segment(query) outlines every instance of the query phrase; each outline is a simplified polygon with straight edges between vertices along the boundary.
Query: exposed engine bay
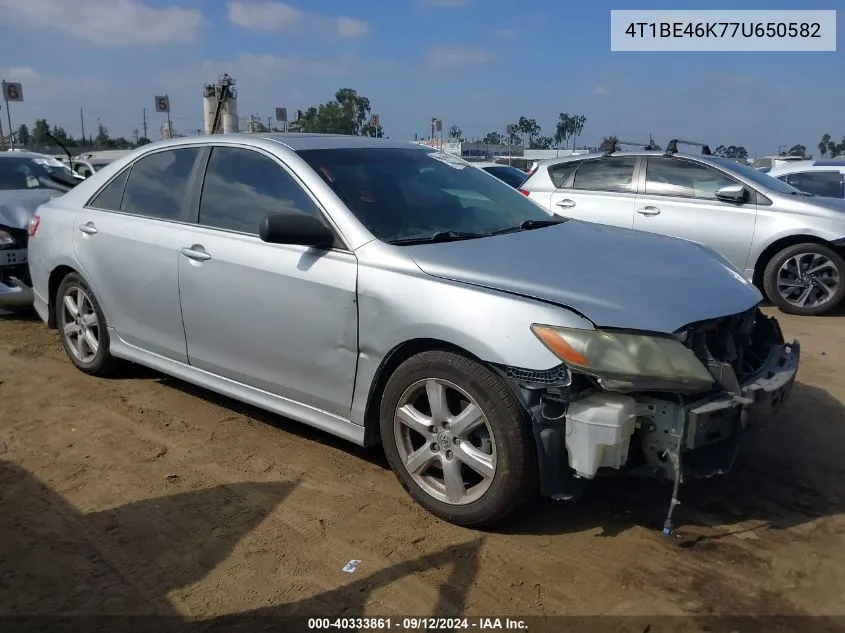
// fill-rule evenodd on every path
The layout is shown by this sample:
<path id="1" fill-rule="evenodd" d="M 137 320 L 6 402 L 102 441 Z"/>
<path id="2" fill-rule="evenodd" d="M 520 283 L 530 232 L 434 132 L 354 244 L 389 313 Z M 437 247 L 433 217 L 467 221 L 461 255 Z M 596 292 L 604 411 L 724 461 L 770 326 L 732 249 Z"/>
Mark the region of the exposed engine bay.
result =
<path id="1" fill-rule="evenodd" d="M 750 425 L 773 414 L 789 395 L 797 370 L 801 346 L 796 342 L 786 343 L 777 321 L 756 308 L 739 314 L 687 325 L 673 336 L 691 350 L 715 379 L 711 388 L 700 393 L 627 391 L 621 388 L 609 389 L 608 384 L 562 365 L 546 372 L 500 368 L 532 417 L 539 461 L 541 494 L 557 499 L 573 499 L 581 494 L 584 482 L 603 474 L 619 471 L 674 481 L 675 487 L 665 531 L 671 531 L 671 510 L 677 503 L 678 486 L 687 478 L 706 478 L 726 473 L 734 463 L 743 431 Z"/>

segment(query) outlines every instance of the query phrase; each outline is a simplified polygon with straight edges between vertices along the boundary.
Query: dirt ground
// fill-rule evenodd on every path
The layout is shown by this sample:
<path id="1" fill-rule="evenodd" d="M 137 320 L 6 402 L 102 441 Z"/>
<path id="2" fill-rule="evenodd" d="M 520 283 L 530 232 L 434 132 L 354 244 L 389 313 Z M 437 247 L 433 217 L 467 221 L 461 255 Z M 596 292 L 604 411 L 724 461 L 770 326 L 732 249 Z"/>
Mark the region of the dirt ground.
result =
<path id="1" fill-rule="evenodd" d="M 0 316 L 0 616 L 35 614 L 160 614 L 202 619 L 238 614 L 378 615 L 687 615 L 702 619 L 722 615 L 845 615 L 845 313 L 823 318 L 780 317 L 786 336 L 800 338 L 804 358 L 788 409 L 767 427 L 750 432 L 738 466 L 727 478 L 683 488 L 676 535 L 665 539 L 660 532 L 670 490 L 658 484 L 618 479 L 594 483 L 583 500 L 573 504 L 537 500 L 493 532 L 472 531 L 445 524 L 424 512 L 402 491 L 378 450 L 365 450 L 138 367 L 112 380 L 90 378 L 75 370 L 62 351 L 57 334 L 30 317 Z M 352 575 L 340 570 L 351 558 L 363 561 Z"/>

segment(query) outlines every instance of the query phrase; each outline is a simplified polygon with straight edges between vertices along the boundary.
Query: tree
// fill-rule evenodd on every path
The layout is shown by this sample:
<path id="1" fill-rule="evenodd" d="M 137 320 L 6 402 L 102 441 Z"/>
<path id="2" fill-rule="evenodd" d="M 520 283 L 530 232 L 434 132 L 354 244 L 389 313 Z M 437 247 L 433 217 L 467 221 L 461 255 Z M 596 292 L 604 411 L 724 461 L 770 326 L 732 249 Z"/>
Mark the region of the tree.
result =
<path id="1" fill-rule="evenodd" d="M 742 146 L 737 146 L 733 145 L 727 146 L 721 145 L 716 148 L 714 155 L 716 156 L 734 159 L 748 159 L 748 151 Z"/>
<path id="2" fill-rule="evenodd" d="M 453 139 L 457 142 L 464 142 L 464 135 L 463 131 L 459 126 L 455 125 L 451 125 L 448 131 L 448 135 L 449 139 Z"/>
<path id="3" fill-rule="evenodd" d="M 540 140 L 541 127 L 534 118 L 529 118 L 521 116 L 517 122 L 508 127 L 511 131 L 511 144 L 516 144 L 533 149 L 538 149 L 538 140 Z M 540 144 L 545 143 L 546 139 L 545 136 L 540 142 Z M 551 146 L 551 139 L 548 139 L 548 145 Z"/>
<path id="4" fill-rule="evenodd" d="M 28 128 L 25 124 L 21 124 L 17 131 L 17 140 L 20 144 L 25 146 L 29 144 L 31 140 L 30 132 Z"/>
<path id="5" fill-rule="evenodd" d="M 572 140 L 573 147 L 577 138 L 583 131 L 587 119 L 585 115 L 572 115 L 568 113 L 561 112 L 556 123 L 556 129 L 554 137 L 554 143 L 559 146 L 563 145 L 568 148 L 569 140 Z"/>
<path id="6" fill-rule="evenodd" d="M 370 101 L 365 97 L 358 95 L 356 91 L 348 88 L 341 88 L 335 95 L 335 99 L 317 106 L 313 106 L 304 111 L 299 109 L 295 123 L 301 132 L 312 132 L 356 135 L 383 136 L 383 131 L 379 125 L 375 130 L 370 122 L 371 110 Z"/>
<path id="7" fill-rule="evenodd" d="M 821 139 L 818 145 L 821 157 L 824 158 L 828 152 L 829 144 L 831 140 L 831 136 L 828 134 L 824 134 Z"/>
<path id="8" fill-rule="evenodd" d="M 599 149 L 602 151 L 617 151 L 618 147 L 619 141 L 618 137 L 614 135 L 604 137 L 601 144 Z"/>
<path id="9" fill-rule="evenodd" d="M 49 125 L 45 119 L 39 119 L 35 121 L 32 136 L 32 142 L 37 145 L 45 145 L 51 142 L 48 136 L 51 130 Z"/>
<path id="10" fill-rule="evenodd" d="M 482 139 L 482 143 L 490 145 L 501 145 L 505 144 L 505 140 L 503 137 L 503 135 L 498 132 L 490 132 Z"/>
<path id="11" fill-rule="evenodd" d="M 94 141 L 96 145 L 101 146 L 108 146 L 110 139 L 107 128 L 100 122 L 98 120 L 98 133 Z"/>
<path id="12" fill-rule="evenodd" d="M 806 157 L 807 155 L 805 146 L 798 144 L 793 146 L 788 150 L 787 155 L 789 156 Z"/>
<path id="13" fill-rule="evenodd" d="M 140 137 L 137 142 L 136 145 L 139 147 L 150 143 L 151 142 L 149 138 L 144 137 Z"/>

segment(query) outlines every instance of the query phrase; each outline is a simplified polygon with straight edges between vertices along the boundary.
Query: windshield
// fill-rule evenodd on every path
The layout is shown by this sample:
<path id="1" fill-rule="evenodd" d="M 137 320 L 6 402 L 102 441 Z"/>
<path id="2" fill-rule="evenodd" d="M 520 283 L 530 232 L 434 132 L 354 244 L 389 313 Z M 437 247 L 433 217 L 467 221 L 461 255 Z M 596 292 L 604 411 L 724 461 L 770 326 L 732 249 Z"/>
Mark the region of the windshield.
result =
<path id="1" fill-rule="evenodd" d="M 24 157 L 0 157 L 0 190 L 45 189 L 56 189 L 64 191 L 68 189 L 50 179 L 50 174 L 59 176 L 72 181 L 74 177 L 70 169 L 55 159 L 48 157 Z"/>
<path id="2" fill-rule="evenodd" d="M 377 149 L 358 149 L 304 150 L 298 154 L 321 176 L 368 230 L 379 239 L 386 242 L 414 239 L 437 234 L 461 234 L 466 236 L 481 237 L 519 227 L 528 221 L 550 221 L 551 215 L 507 184 L 486 174 L 459 158 L 445 153 L 417 149 L 389 148 Z"/>
<path id="3" fill-rule="evenodd" d="M 713 158 L 712 160 L 728 170 L 736 173 L 760 186 L 775 192 L 787 194 L 799 194 L 804 195 L 798 189 L 750 166 L 739 163 L 730 159 L 720 158 Z"/>

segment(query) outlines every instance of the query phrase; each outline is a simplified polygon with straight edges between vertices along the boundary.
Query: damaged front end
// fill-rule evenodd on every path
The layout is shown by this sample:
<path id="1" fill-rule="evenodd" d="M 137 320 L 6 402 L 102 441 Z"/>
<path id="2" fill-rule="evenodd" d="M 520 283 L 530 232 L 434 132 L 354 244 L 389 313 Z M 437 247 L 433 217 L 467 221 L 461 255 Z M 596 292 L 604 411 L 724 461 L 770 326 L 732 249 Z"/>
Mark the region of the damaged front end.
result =
<path id="1" fill-rule="evenodd" d="M 653 337 L 623 333 L 592 332 L 584 335 L 541 327 L 538 336 L 564 363 L 557 368 L 542 373 L 502 367 L 503 372 L 521 398 L 532 419 L 539 457 L 541 494 L 560 500 L 579 496 L 584 482 L 610 470 L 673 480 L 675 487 L 664 531 L 671 532 L 671 517 L 680 484 L 686 479 L 724 475 L 734 464 L 743 430 L 775 413 L 788 397 L 797 372 L 801 348 L 797 342 L 786 343 L 777 321 L 755 308 L 736 315 L 690 324 L 669 337 Z M 622 373 L 629 366 L 629 378 Z"/>
<path id="2" fill-rule="evenodd" d="M 56 190 L 40 189 L 18 190 L 0 191 L 0 309 L 23 309 L 32 305 L 33 297 L 28 260 L 29 223 L 40 205 L 57 195 Z"/>
<path id="3" fill-rule="evenodd" d="M 0 309 L 20 309 L 32 304 L 33 299 L 27 255 L 27 245 L 28 235 L 26 230 L 8 227 L 0 225 Z"/>

